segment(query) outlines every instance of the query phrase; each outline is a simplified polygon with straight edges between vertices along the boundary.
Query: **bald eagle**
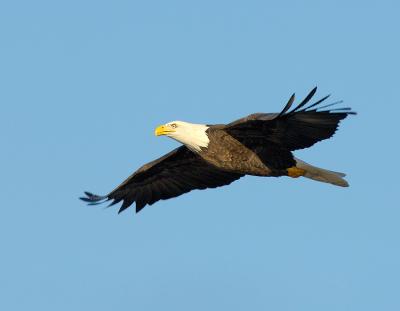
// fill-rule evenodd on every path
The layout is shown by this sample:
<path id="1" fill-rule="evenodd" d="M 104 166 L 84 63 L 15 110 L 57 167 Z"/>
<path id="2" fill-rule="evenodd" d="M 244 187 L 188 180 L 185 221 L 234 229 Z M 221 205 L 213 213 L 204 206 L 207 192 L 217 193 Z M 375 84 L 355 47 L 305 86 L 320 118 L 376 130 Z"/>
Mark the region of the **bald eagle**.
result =
<path id="1" fill-rule="evenodd" d="M 209 125 L 175 121 L 160 126 L 155 129 L 155 136 L 165 135 L 183 144 L 179 147 L 158 159 L 144 165 L 108 194 L 101 196 L 86 192 L 82 200 L 92 205 L 110 201 L 110 206 L 123 201 L 118 213 L 123 211 L 136 201 L 136 213 L 147 205 L 151 205 L 157 201 L 173 198 L 195 189 L 214 188 L 227 185 L 246 175 L 279 177 L 284 176 L 296 178 L 301 176 L 315 180 L 347 188 L 348 184 L 343 178 L 345 174 L 315 167 L 295 157 L 291 151 L 310 147 L 321 140 L 330 138 L 336 131 L 340 121 L 351 114 L 356 114 L 349 108 L 323 109 L 342 102 L 319 106 L 329 95 L 307 106 L 316 91 L 315 87 L 301 103 L 291 110 L 295 97 L 294 93 L 280 113 L 255 113 L 228 124 Z"/>

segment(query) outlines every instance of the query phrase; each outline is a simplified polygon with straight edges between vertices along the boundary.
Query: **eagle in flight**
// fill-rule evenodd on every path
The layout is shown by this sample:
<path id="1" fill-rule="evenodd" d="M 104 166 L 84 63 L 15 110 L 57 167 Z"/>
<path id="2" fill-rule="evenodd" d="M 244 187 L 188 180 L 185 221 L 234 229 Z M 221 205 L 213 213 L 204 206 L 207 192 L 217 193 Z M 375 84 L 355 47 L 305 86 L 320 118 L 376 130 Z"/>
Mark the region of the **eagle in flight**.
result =
<path id="1" fill-rule="evenodd" d="M 93 205 L 109 201 L 111 206 L 122 201 L 119 214 L 135 202 L 137 213 L 147 205 L 151 205 L 158 201 L 176 197 L 195 189 L 214 188 L 227 185 L 246 175 L 279 177 L 286 176 L 294 178 L 303 177 L 347 188 L 348 184 L 343 178 L 345 174 L 315 167 L 295 157 L 292 152 L 299 149 L 307 148 L 322 140 L 330 138 L 338 128 L 339 122 L 351 114 L 356 114 L 349 108 L 330 108 L 340 102 L 320 106 L 330 95 L 309 104 L 317 89 L 315 87 L 296 108 L 290 109 L 295 99 L 294 93 L 280 113 L 256 113 L 227 124 L 209 125 L 175 121 L 160 126 L 155 129 L 155 136 L 165 135 L 183 144 L 160 158 L 144 165 L 108 194 L 103 196 L 85 192 L 86 196 L 80 199 Z"/>

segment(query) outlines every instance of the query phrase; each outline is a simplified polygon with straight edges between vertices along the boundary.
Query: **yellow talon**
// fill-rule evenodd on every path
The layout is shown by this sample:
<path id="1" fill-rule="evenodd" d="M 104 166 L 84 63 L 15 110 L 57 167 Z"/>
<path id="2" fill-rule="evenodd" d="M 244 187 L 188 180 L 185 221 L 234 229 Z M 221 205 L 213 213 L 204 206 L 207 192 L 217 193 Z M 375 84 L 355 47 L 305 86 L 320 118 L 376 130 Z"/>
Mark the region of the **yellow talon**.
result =
<path id="1" fill-rule="evenodd" d="M 305 172 L 305 171 L 306 170 L 295 167 L 292 167 L 287 169 L 288 175 L 289 177 L 296 178 L 303 176 L 304 176 Z"/>

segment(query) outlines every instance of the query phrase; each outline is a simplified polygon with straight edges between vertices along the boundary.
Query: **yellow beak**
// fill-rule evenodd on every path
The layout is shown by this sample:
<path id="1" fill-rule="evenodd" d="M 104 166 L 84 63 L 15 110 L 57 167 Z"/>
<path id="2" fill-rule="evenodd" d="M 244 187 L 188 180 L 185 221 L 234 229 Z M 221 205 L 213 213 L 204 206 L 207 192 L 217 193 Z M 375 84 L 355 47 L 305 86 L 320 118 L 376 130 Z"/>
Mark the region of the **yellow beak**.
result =
<path id="1" fill-rule="evenodd" d="M 158 126 L 155 130 L 155 134 L 156 136 L 167 135 L 169 133 L 174 132 L 174 130 L 164 125 L 160 125 L 162 126 Z"/>

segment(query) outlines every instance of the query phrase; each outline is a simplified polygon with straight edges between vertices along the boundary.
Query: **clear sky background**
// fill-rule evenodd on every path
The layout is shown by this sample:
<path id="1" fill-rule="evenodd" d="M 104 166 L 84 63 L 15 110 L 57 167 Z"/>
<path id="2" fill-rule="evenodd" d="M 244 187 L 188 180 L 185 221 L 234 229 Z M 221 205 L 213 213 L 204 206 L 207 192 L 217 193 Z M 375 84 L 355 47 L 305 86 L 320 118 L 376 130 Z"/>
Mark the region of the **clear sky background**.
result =
<path id="1" fill-rule="evenodd" d="M 400 310 L 400 267 L 399 140 L 400 4 L 396 1 L 172 1 L 1 1 L 0 6 L 0 183 L 1 205 L 0 230 L 0 310 L 208 310 Z M 172 200 L 159 202 L 136 215 L 132 208 L 117 216 L 117 208 L 88 207 L 77 199 L 85 189 L 102 194 L 108 192 L 138 167 L 176 147 L 177 142 L 152 134 L 156 125 L 177 119 L 201 123 L 224 123 L 254 112 L 279 112 L 293 91 L 301 98 L 316 85 L 319 97 L 332 92 L 332 100 L 342 99 L 360 114 L 345 120 L 335 137 L 297 154 L 302 159 L 325 168 L 346 172 L 351 186 L 345 189 L 303 179 L 247 177 L 228 187 L 205 191 L 195 191 Z"/>

